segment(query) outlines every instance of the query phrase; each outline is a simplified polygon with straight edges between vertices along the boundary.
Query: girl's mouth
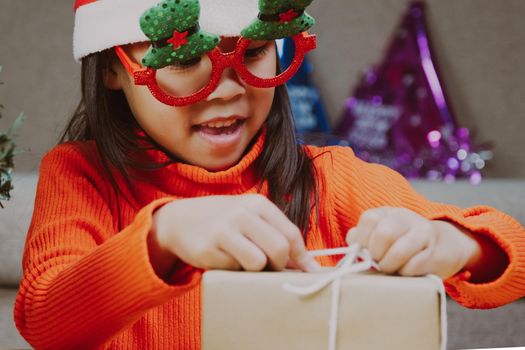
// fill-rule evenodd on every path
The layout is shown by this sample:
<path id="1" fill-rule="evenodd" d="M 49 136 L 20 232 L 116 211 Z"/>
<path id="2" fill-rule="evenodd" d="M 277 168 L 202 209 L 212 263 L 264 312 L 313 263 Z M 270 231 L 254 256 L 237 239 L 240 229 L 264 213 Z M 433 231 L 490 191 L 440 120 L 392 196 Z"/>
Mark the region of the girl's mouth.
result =
<path id="1" fill-rule="evenodd" d="M 219 122 L 197 125 L 193 127 L 201 132 L 212 135 L 217 135 L 226 134 L 226 135 L 234 133 L 239 127 L 244 120 L 238 119 L 234 120 L 225 122 Z"/>
<path id="2" fill-rule="evenodd" d="M 193 129 L 203 138 L 214 146 L 217 147 L 227 147 L 236 144 L 240 139 L 242 128 L 244 124 L 244 119 L 236 119 L 236 120 L 206 123 L 193 126 Z"/>

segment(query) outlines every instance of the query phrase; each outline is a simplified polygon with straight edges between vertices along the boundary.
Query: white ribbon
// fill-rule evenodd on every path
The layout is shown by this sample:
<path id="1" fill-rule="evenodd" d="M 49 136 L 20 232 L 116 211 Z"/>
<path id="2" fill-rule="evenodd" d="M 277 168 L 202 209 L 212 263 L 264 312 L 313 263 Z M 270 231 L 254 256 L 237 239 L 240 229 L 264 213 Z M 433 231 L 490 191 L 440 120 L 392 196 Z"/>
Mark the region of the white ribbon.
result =
<path id="1" fill-rule="evenodd" d="M 345 255 L 339 262 L 334 270 L 308 286 L 298 286 L 286 283 L 282 287 L 287 291 L 302 296 L 312 295 L 325 288 L 328 284 L 332 284 L 331 303 L 329 325 L 329 335 L 328 350 L 336 350 L 336 342 L 340 292 L 341 278 L 347 274 L 367 271 L 372 267 L 380 271 L 378 264 L 372 259 L 371 255 L 367 249 L 361 249 L 360 244 L 355 244 L 348 247 L 321 250 L 309 251 L 310 256 L 320 256 Z M 432 275 L 427 275 L 426 277 L 435 282 L 440 296 L 440 315 L 441 329 L 440 350 L 446 350 L 447 338 L 447 329 L 446 296 L 444 287 L 442 281 L 438 276 Z"/>

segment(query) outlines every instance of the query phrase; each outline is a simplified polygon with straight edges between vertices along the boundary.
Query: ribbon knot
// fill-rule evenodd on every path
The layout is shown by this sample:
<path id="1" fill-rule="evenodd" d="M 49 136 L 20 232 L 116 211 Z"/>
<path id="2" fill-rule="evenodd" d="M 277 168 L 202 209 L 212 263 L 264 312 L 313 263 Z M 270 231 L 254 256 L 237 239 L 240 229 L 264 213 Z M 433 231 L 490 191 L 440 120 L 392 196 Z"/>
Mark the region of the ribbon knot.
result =
<path id="1" fill-rule="evenodd" d="M 321 290 L 331 283 L 338 281 L 346 274 L 367 271 L 372 268 L 380 271 L 378 264 L 374 262 L 368 250 L 364 249 L 360 249 L 360 245 L 356 244 L 348 247 L 322 250 L 310 251 L 310 255 L 315 256 L 345 255 L 336 266 L 335 270 L 328 274 L 309 286 L 295 286 L 287 283 L 283 286 L 286 291 L 303 296 L 311 295 Z"/>

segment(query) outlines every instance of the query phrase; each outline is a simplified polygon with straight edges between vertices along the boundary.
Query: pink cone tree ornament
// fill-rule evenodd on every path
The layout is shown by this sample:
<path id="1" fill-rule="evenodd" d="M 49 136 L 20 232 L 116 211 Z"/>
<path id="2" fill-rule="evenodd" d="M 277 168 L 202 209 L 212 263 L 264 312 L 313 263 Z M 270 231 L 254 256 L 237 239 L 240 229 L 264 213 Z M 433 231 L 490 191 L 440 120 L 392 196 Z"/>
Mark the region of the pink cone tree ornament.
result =
<path id="1" fill-rule="evenodd" d="M 424 18 L 424 2 L 414 2 L 410 6 L 391 42 L 382 63 L 367 72 L 351 97 L 346 100 L 343 118 L 335 131 L 348 140 L 358 156 L 366 161 L 383 164 L 392 168 L 409 178 L 423 178 L 450 182 L 458 178 L 467 178 L 473 183 L 479 183 L 487 160 L 492 158 L 492 153 L 487 145 L 477 145 L 473 143 L 471 134 L 467 128 L 460 127 L 455 119 L 431 49 L 427 29 Z"/>

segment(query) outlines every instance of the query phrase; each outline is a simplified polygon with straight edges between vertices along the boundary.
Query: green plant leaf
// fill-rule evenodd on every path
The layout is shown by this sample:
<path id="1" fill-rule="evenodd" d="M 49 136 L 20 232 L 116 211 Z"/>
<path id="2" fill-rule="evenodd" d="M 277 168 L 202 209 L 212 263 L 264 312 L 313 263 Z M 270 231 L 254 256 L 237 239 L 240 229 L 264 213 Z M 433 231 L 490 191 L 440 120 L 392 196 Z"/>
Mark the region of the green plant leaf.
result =
<path id="1" fill-rule="evenodd" d="M 22 111 L 15 120 L 11 127 L 8 129 L 7 134 L 8 135 L 12 135 L 12 133 L 22 125 L 26 118 L 25 114 Z"/>

